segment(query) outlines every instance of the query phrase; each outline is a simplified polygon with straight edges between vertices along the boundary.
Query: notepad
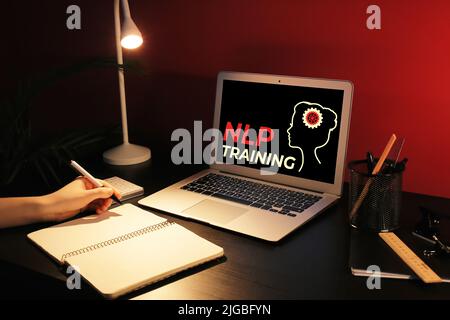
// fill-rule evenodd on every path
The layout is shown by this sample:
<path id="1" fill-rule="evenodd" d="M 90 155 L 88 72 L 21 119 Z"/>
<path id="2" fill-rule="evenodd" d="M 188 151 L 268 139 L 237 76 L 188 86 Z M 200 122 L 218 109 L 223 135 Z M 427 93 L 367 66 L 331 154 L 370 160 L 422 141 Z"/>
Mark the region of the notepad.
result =
<path id="1" fill-rule="evenodd" d="M 124 201 L 144 194 L 144 188 L 129 181 L 128 181 L 116 176 L 109 178 L 103 180 L 105 181 L 112 185 L 121 195 L 121 200 Z"/>
<path id="2" fill-rule="evenodd" d="M 173 275 L 179 272 L 223 256 L 224 252 L 222 248 L 204 239 L 183 227 L 177 224 L 130 204 L 125 204 L 100 215 L 88 216 L 57 225 L 28 234 L 28 238 L 61 264 L 66 264 L 77 267 L 82 277 L 100 292 L 104 296 L 112 299 L 124 294 Z"/>

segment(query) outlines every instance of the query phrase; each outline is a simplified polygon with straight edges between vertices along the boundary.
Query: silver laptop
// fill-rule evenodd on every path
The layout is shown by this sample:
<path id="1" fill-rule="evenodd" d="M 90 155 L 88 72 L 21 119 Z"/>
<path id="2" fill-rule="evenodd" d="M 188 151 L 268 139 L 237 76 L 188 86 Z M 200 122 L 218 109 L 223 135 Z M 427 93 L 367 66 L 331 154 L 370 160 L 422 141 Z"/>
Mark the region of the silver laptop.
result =
<path id="1" fill-rule="evenodd" d="M 142 205 L 269 241 L 278 241 L 338 201 L 342 193 L 344 167 L 348 136 L 353 88 L 350 82 L 344 81 L 232 72 L 222 72 L 218 75 L 214 119 L 214 127 L 221 133 L 219 146 L 214 149 L 210 168 L 166 188 L 139 201 Z"/>

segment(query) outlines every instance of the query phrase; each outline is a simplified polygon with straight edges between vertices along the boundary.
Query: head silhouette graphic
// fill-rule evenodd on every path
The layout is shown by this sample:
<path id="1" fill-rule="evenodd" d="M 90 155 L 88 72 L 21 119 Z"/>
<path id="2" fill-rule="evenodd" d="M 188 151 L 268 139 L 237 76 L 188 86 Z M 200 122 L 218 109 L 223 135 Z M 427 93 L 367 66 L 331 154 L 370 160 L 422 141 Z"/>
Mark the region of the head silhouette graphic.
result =
<path id="1" fill-rule="evenodd" d="M 301 165 L 298 171 L 301 171 L 306 161 L 317 161 L 318 164 L 321 164 L 317 151 L 322 148 L 325 148 L 329 141 L 332 133 L 337 127 L 337 114 L 329 108 L 324 107 L 317 103 L 312 103 L 303 101 L 298 103 L 294 107 L 289 128 L 287 130 L 289 147 L 300 150 L 302 155 Z"/>

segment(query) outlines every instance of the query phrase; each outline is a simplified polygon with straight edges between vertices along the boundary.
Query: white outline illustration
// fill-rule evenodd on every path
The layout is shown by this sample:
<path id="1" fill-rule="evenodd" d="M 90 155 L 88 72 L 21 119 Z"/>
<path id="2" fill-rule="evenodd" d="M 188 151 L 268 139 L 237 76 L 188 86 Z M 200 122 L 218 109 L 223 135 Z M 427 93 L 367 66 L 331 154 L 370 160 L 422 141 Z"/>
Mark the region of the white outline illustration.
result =
<path id="1" fill-rule="evenodd" d="M 337 116 L 336 112 L 317 103 L 312 103 L 305 101 L 301 101 L 294 106 L 294 112 L 291 118 L 291 121 L 290 126 L 287 130 L 288 138 L 288 144 L 291 148 L 300 150 L 302 154 L 302 162 L 299 170 L 298 171 L 299 173 L 302 169 L 304 164 L 304 153 L 302 148 L 298 146 L 295 146 L 291 145 L 291 136 L 289 130 L 293 127 L 294 123 L 293 123 L 295 115 L 297 110 L 296 109 L 298 105 L 302 104 L 306 104 L 312 106 L 317 106 L 325 110 L 328 110 L 332 112 L 335 116 L 334 122 L 335 124 L 328 132 L 328 136 L 326 142 L 322 145 L 318 146 L 314 149 L 314 153 L 315 157 L 319 164 L 321 164 L 321 162 L 317 155 L 317 150 L 321 148 L 322 148 L 328 144 L 330 138 L 331 132 L 335 130 L 337 126 L 337 120 L 338 116 Z"/>

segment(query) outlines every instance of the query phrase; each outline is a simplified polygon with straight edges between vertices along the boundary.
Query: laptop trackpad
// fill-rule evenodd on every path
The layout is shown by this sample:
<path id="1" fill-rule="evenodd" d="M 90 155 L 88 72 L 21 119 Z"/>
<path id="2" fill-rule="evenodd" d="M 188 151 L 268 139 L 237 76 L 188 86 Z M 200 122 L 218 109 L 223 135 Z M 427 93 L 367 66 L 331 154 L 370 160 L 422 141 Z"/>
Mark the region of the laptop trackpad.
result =
<path id="1" fill-rule="evenodd" d="M 211 200 L 206 199 L 191 207 L 182 211 L 191 217 L 195 219 L 196 218 L 203 221 L 208 222 L 215 224 L 223 225 L 237 218 L 243 214 L 248 211 L 248 209 L 231 205 L 225 204 L 217 201 Z"/>

